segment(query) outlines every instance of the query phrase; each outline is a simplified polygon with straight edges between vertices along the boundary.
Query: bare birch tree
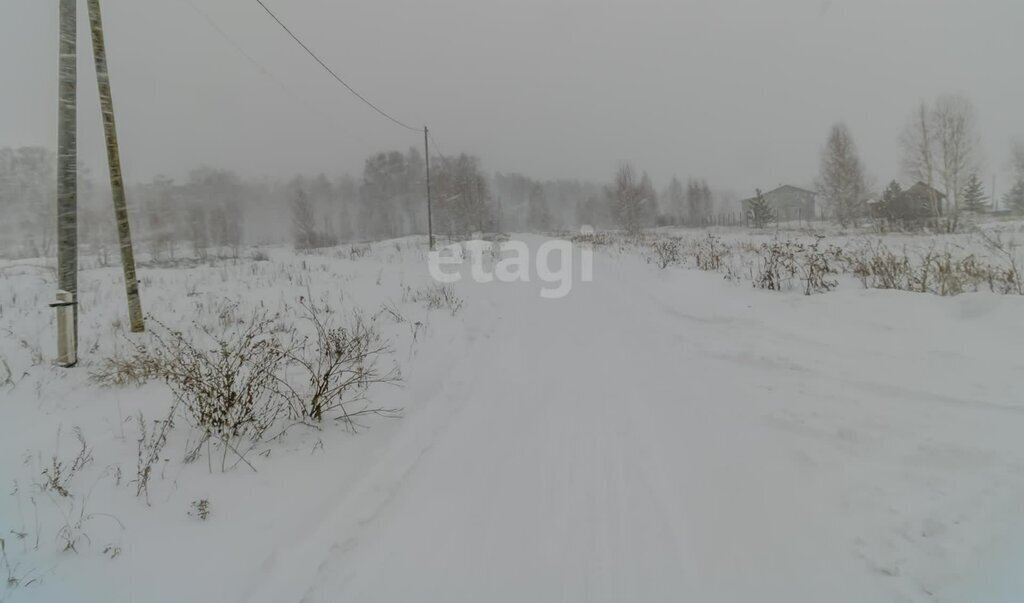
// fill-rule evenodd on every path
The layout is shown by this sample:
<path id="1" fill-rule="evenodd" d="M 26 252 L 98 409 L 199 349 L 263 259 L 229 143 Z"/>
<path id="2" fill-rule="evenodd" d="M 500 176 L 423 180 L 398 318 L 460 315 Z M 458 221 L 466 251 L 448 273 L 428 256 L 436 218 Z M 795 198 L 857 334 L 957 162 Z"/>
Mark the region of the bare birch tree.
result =
<path id="1" fill-rule="evenodd" d="M 613 184 L 606 188 L 606 195 L 620 226 L 630 234 L 639 234 L 642 228 L 643 204 L 650 201 L 645 199 L 644 188 L 632 165 L 627 163 L 620 166 L 617 172 Z"/>
<path id="2" fill-rule="evenodd" d="M 923 100 L 915 109 L 901 137 L 901 142 L 904 151 L 903 166 L 904 172 L 912 178 L 927 185 L 930 197 L 929 201 L 934 218 L 938 218 L 942 213 L 938 196 L 934 194 L 936 174 L 936 145 L 930 108 Z"/>
<path id="3" fill-rule="evenodd" d="M 939 159 L 938 169 L 947 198 L 951 205 L 950 210 L 955 218 L 961 208 L 961 191 L 968 178 L 978 170 L 980 144 L 974 108 L 969 99 L 961 95 L 945 95 L 937 100 L 931 117 L 933 121 Z"/>
<path id="4" fill-rule="evenodd" d="M 946 95 L 941 97 L 930 107 L 924 102 L 920 103 L 914 112 L 901 140 L 904 150 L 904 170 L 909 176 L 928 185 L 932 212 L 936 221 L 945 214 L 940 197 L 935 191 L 937 183 L 941 183 L 949 205 L 948 218 L 943 225 L 949 231 L 956 230 L 963 187 L 970 175 L 978 170 L 980 159 L 980 141 L 974 109 L 970 100 L 961 95 Z"/>
<path id="5" fill-rule="evenodd" d="M 856 146 L 846 125 L 838 122 L 832 127 L 825 147 L 822 152 L 818 180 L 816 185 L 826 204 L 830 208 L 835 219 L 844 227 L 855 225 L 863 213 L 867 184 L 863 168 L 857 152 Z"/>

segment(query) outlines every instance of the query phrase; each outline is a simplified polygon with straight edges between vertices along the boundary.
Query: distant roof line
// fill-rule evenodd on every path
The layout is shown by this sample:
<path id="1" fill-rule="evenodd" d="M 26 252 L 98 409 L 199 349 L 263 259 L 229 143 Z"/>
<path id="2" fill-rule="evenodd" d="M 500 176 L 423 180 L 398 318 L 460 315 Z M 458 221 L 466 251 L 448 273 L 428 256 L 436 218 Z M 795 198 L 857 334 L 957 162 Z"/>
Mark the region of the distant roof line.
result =
<path id="1" fill-rule="evenodd" d="M 927 193 L 929 189 L 939 197 L 945 200 L 946 195 L 934 187 L 929 186 L 928 184 L 920 180 L 903 191 L 906 193 L 916 189 L 921 191 Z"/>
<path id="2" fill-rule="evenodd" d="M 804 188 L 793 185 L 784 184 L 768 191 L 763 191 L 762 194 L 767 195 L 783 189 L 794 189 L 794 190 L 814 195 L 816 196 L 819 193 Z M 742 202 L 751 201 L 757 197 L 749 197 L 740 201 Z"/>

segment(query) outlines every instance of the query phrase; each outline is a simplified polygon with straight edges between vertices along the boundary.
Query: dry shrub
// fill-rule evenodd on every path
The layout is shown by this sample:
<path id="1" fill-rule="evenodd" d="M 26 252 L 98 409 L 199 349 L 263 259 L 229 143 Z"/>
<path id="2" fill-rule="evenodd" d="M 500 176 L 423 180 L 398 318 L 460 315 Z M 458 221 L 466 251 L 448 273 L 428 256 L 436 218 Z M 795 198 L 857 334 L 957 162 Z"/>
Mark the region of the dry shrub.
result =
<path id="1" fill-rule="evenodd" d="M 1024 277 L 1021 265 L 1023 261 L 1017 244 L 1014 240 L 1005 241 L 997 234 L 982 232 L 982 238 L 986 245 L 1000 260 L 1000 265 L 996 274 L 991 275 L 999 286 L 1001 293 L 1013 293 L 1024 296 Z M 995 285 L 990 283 L 990 287 L 996 292 Z"/>
<path id="2" fill-rule="evenodd" d="M 117 387 L 131 385 L 141 385 L 151 380 L 164 377 L 164 365 L 153 355 L 147 352 L 144 345 L 140 344 L 133 352 L 127 355 L 117 354 L 113 356 L 103 358 L 99 361 L 97 366 L 90 371 L 89 377 L 92 382 L 105 387 Z"/>
<path id="3" fill-rule="evenodd" d="M 81 429 L 76 426 L 73 431 L 80 446 L 75 457 L 67 461 L 60 459 L 56 454 L 52 456 L 51 464 L 42 470 L 41 475 L 43 480 L 37 484 L 42 492 L 52 491 L 65 498 L 70 497 L 70 483 L 76 475 L 93 460 L 92 449 L 88 446 Z M 60 441 L 60 429 L 56 438 Z"/>
<path id="4" fill-rule="evenodd" d="M 723 260 L 728 254 L 728 248 L 719 237 L 709 232 L 707 236 L 699 240 L 694 247 L 694 255 L 697 267 L 701 270 L 710 271 L 717 271 L 721 269 L 723 265 Z"/>
<path id="5" fill-rule="evenodd" d="M 149 504 L 148 489 L 150 479 L 153 473 L 153 468 L 160 460 L 169 435 L 174 426 L 174 418 L 178 404 L 172 406 L 164 421 L 154 421 L 152 428 L 147 428 L 146 420 L 141 410 L 137 416 L 137 422 L 139 429 L 139 436 L 137 440 L 137 464 L 136 477 L 134 481 L 136 485 L 136 496 L 141 496 L 145 493 L 147 504 Z"/>
<path id="6" fill-rule="evenodd" d="M 817 236 L 814 242 L 809 244 L 798 244 L 797 255 L 797 261 L 801 279 L 804 284 L 805 295 L 827 292 L 838 286 L 838 281 L 833 277 L 841 271 L 845 257 L 841 248 L 834 245 L 822 246 L 823 236 Z"/>
<path id="7" fill-rule="evenodd" d="M 149 317 L 151 345 L 136 344 L 133 356 L 105 360 L 92 379 L 107 385 L 135 384 L 155 378 L 165 381 L 177 399 L 166 419 L 149 428 L 140 415 L 137 477 L 137 495 L 146 494 L 153 466 L 158 461 L 179 408 L 202 434 L 186 456 L 186 463 L 198 458 L 203 445 L 215 440 L 223 447 L 222 469 L 226 468 L 227 452 L 233 452 L 242 463 L 248 450 L 238 444 L 242 439 L 255 443 L 265 439 L 268 429 L 287 420 L 292 422 L 321 421 L 332 416 L 352 429 L 355 417 L 368 414 L 394 415 L 399 411 L 368 406 L 365 395 L 371 384 L 398 381 L 397 370 L 383 371 L 377 367 L 381 355 L 391 352 L 374 322 L 356 315 L 348 326 L 334 327 L 314 305 L 301 302 L 315 334 L 302 338 L 292 330 L 281 332 L 279 317 L 256 313 L 239 324 L 218 320 L 216 329 L 197 324 L 188 336 Z M 365 403 L 354 409 L 346 406 L 351 403 Z"/>
<path id="8" fill-rule="evenodd" d="M 74 456 L 63 459 L 57 454 L 52 455 L 50 464 L 41 470 L 41 480 L 32 483 L 52 503 L 56 511 L 60 514 L 59 527 L 56 531 L 56 537 L 62 552 L 77 552 L 80 543 L 92 544 L 86 528 L 93 519 L 102 518 L 115 522 L 124 530 L 124 527 L 116 517 L 103 513 L 87 512 L 90 494 L 93 488 L 83 488 L 76 477 L 83 473 L 84 468 L 93 462 L 92 449 L 87 443 L 81 429 L 76 426 L 73 431 L 78 442 L 78 448 Z M 116 467 L 112 466 L 104 470 L 97 480 L 101 480 L 115 473 Z M 58 428 L 57 437 L 58 449 L 61 441 L 61 430 Z M 37 547 L 39 529 L 37 520 Z M 15 495 L 17 492 L 17 483 L 15 483 Z M 28 535 L 21 533 L 20 538 Z"/>
<path id="9" fill-rule="evenodd" d="M 849 257 L 851 272 L 858 277 L 866 288 L 909 290 L 911 267 L 910 259 L 905 250 L 899 255 L 895 254 L 880 242 L 875 245 L 868 244 Z"/>
<path id="10" fill-rule="evenodd" d="M 355 261 L 368 256 L 372 254 L 372 246 L 368 244 L 351 244 L 348 255 L 349 259 Z"/>
<path id="11" fill-rule="evenodd" d="M 353 417 L 364 414 L 394 414 L 394 410 L 368 408 L 352 411 L 345 405 L 365 400 L 366 390 L 374 383 L 394 383 L 399 379 L 396 370 L 383 371 L 378 368 L 379 357 L 391 351 L 388 343 L 383 340 L 373 321 L 367 321 L 360 314 L 355 315 L 347 327 L 334 327 L 314 305 L 302 303 L 315 332 L 315 339 L 306 338 L 297 344 L 286 347 L 285 355 L 292 365 L 302 369 L 304 385 L 296 389 L 287 378 L 278 381 L 295 417 L 320 422 L 330 413 L 338 412 L 338 419 L 353 427 Z"/>
<path id="12" fill-rule="evenodd" d="M 656 240 L 650 245 L 654 255 L 647 260 L 652 261 L 660 268 L 664 269 L 671 265 L 675 265 L 681 263 L 682 259 L 682 248 L 679 238 L 666 239 Z"/>
<path id="13" fill-rule="evenodd" d="M 435 284 L 418 289 L 404 288 L 403 301 L 415 303 L 424 303 L 429 310 L 446 308 L 453 317 L 461 310 L 464 301 L 457 296 L 452 285 L 448 284 Z"/>
<path id="14" fill-rule="evenodd" d="M 764 243 L 759 247 L 755 265 L 757 269 L 756 273 L 751 268 L 751 277 L 755 287 L 763 289 L 780 291 L 792 288 L 794 281 L 798 279 L 802 283 L 805 295 L 830 291 L 836 287 L 839 282 L 833 277 L 840 272 L 844 258 L 842 250 L 834 245 L 825 247 L 821 245 L 823 237 L 818 236 L 812 244 L 789 240 Z"/>
<path id="15" fill-rule="evenodd" d="M 215 332 L 210 327 L 195 325 L 205 341 L 197 343 L 179 331 L 171 329 L 150 317 L 157 348 L 151 357 L 162 363 L 161 375 L 173 391 L 194 423 L 206 433 L 224 439 L 244 437 L 257 441 L 280 416 L 281 405 L 275 402 L 277 376 L 288 353 L 279 339 L 270 334 L 274 319 L 257 312 L 239 328 Z"/>
<path id="16" fill-rule="evenodd" d="M 755 263 L 756 271 L 751 274 L 754 287 L 762 289 L 780 291 L 791 288 L 792 280 L 797 276 L 799 268 L 793 243 L 788 242 L 781 242 L 763 243 Z"/>
<path id="17" fill-rule="evenodd" d="M 959 258 L 949 250 L 928 249 L 915 258 L 904 249 L 900 252 L 893 252 L 880 242 L 867 245 L 847 256 L 851 272 L 859 278 L 866 288 L 892 289 L 935 294 L 945 296 L 957 295 L 969 291 L 979 291 L 985 288 L 994 293 L 1007 294 L 1024 294 L 1014 255 L 1003 259 L 1002 265 L 971 254 Z"/>
<path id="18" fill-rule="evenodd" d="M 593 247 L 607 246 L 613 242 L 612 237 L 607 233 L 588 232 L 575 234 L 570 237 L 570 241 L 574 244 L 589 245 Z"/>

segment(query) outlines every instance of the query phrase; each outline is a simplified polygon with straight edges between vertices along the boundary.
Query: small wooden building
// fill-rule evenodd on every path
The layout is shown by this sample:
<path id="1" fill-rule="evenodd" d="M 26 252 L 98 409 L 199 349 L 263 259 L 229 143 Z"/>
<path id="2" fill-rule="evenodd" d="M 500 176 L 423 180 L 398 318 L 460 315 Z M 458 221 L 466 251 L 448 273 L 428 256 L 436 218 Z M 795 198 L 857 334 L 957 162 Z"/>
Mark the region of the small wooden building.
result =
<path id="1" fill-rule="evenodd" d="M 920 228 L 945 214 L 946 195 L 922 182 L 918 182 L 894 196 L 888 192 L 879 199 L 868 202 L 868 209 L 870 217 L 875 220 L 884 220 L 893 227 L 902 228 Z"/>
<path id="2" fill-rule="evenodd" d="M 816 216 L 816 192 L 790 185 L 784 185 L 770 191 L 762 193 L 765 199 L 777 214 L 779 220 L 783 221 L 798 220 L 813 220 Z M 751 210 L 750 205 L 754 198 L 741 200 L 744 213 L 749 214 Z"/>
<path id="3" fill-rule="evenodd" d="M 897 207 L 893 213 L 897 216 L 906 219 L 925 219 L 944 215 L 946 195 L 923 182 L 919 181 L 903 192 L 898 201 Z"/>

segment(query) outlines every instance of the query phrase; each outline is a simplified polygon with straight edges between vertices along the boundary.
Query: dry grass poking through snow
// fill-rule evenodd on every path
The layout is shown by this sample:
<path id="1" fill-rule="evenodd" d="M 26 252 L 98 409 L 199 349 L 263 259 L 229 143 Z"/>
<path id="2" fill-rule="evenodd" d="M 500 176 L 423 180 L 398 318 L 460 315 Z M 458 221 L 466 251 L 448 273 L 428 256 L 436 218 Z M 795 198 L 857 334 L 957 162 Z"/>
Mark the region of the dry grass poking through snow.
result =
<path id="1" fill-rule="evenodd" d="M 720 272 L 729 280 L 750 282 L 755 288 L 778 291 L 800 290 L 807 295 L 828 292 L 839 286 L 842 275 L 854 277 L 866 288 L 891 289 L 947 296 L 982 291 L 1004 294 L 1024 295 L 1024 255 L 1013 239 L 982 232 L 970 234 L 936 237 L 829 237 L 818 235 L 799 237 L 789 233 L 767 240 L 708 233 L 698 236 L 688 235 L 650 234 L 638 241 L 619 240 L 619 249 L 637 248 L 647 256 L 649 262 L 661 268 L 690 265 L 700 270 Z M 600 244 L 611 245 L 607 235 Z"/>
<path id="2" fill-rule="evenodd" d="M 215 327 L 196 323 L 188 331 L 171 328 L 150 316 L 148 341 L 133 343 L 131 353 L 104 358 L 90 375 L 93 382 L 108 387 L 139 385 L 151 380 L 163 381 L 173 391 L 175 402 L 163 424 L 172 425 L 179 411 L 200 434 L 186 460 L 194 461 L 211 440 L 219 444 L 221 470 L 227 470 L 229 456 L 252 467 L 246 457 L 253 444 L 265 441 L 270 431 L 298 423 L 322 424 L 329 420 L 354 431 L 357 418 L 368 415 L 398 416 L 400 410 L 372 405 L 365 396 L 372 384 L 396 384 L 401 377 L 397 368 L 381 369 L 381 359 L 392 351 L 373 318 L 367 319 L 356 311 L 344 326 L 335 325 L 326 308 L 320 308 L 304 299 L 299 304 L 302 319 L 310 327 L 302 331 L 291 323 L 295 316 L 269 315 L 263 310 Z M 157 458 L 166 436 L 150 434 L 139 441 L 148 441 L 145 454 L 140 447 L 140 459 Z M 145 492 L 151 462 L 142 462 L 139 471 L 139 495 Z"/>
<path id="3" fill-rule="evenodd" d="M 49 303 L 55 284 L 52 272 L 25 262 L 0 263 L 0 410 L 21 429 L 0 432 L 0 451 L 17 460 L 0 470 L 14 481 L 3 484 L 11 496 L 0 499 L 0 599 L 49 578 L 57 552 L 120 556 L 124 515 L 128 541 L 148 521 L 167 521 L 167 502 L 213 475 L 226 482 L 238 480 L 232 469 L 261 470 L 274 459 L 346 444 L 328 432 L 357 432 L 373 425 L 373 416 L 399 417 L 402 404 L 386 404 L 401 376 L 398 357 L 412 363 L 436 321 L 446 322 L 464 306 L 451 287 L 435 289 L 423 267 L 425 247 L 420 240 L 410 239 L 340 248 L 324 254 L 299 254 L 279 249 L 256 249 L 247 257 L 144 267 L 140 270 L 147 321 L 147 333 L 129 334 L 123 319 L 123 291 L 118 270 L 84 258 L 80 284 L 80 365 L 69 371 L 49 363 L 56 324 Z M 195 494 L 177 505 L 199 520 L 211 517 L 211 500 Z M 141 521 L 125 497 L 144 500 L 148 519 Z"/>

